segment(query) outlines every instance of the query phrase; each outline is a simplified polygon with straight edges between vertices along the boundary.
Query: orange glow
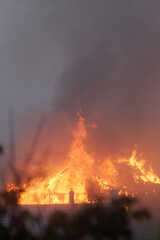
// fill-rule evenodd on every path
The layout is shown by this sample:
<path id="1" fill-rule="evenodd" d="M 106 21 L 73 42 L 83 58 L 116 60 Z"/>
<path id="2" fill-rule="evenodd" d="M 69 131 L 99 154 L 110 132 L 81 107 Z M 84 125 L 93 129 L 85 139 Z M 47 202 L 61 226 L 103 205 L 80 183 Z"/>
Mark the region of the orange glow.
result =
<path id="1" fill-rule="evenodd" d="M 128 161 L 128 164 L 131 166 L 135 168 L 135 170 L 139 170 L 139 175 L 140 176 L 136 175 L 136 171 L 134 175 L 135 179 L 136 180 L 140 179 L 139 178 L 145 182 L 149 182 L 157 184 L 160 184 L 160 179 L 156 174 L 155 175 L 153 170 L 150 165 L 148 171 L 145 167 L 145 163 L 146 163 L 145 159 L 142 159 L 138 160 L 137 153 L 136 151 L 133 151 L 132 155 Z"/>
<path id="2" fill-rule="evenodd" d="M 92 178 L 92 166 L 94 162 L 94 158 L 89 155 L 86 151 L 84 141 L 87 137 L 86 129 L 84 124 L 84 120 L 79 111 L 77 114 L 79 118 L 76 129 L 72 131 L 73 139 L 65 166 L 56 176 L 51 176 L 46 179 L 33 179 L 30 183 L 25 192 L 21 194 L 20 204 L 38 204 L 61 203 L 68 203 L 68 194 L 71 188 L 75 191 L 75 203 L 83 202 L 87 201 L 86 185 L 86 181 Z"/>
<path id="3" fill-rule="evenodd" d="M 133 151 L 132 155 L 129 159 L 125 158 L 118 158 L 114 159 L 108 157 L 98 166 L 93 156 L 87 152 L 85 141 L 87 138 L 87 133 L 84 119 L 81 114 L 81 112 L 78 112 L 77 115 L 79 119 L 77 123 L 76 128 L 72 131 L 73 141 L 72 141 L 68 155 L 68 158 L 63 169 L 56 174 L 52 174 L 48 177 L 44 178 L 36 178 L 32 179 L 29 183 L 23 184 L 22 189 L 24 189 L 20 196 L 19 204 L 44 204 L 65 203 L 69 203 L 69 192 L 72 187 L 75 194 L 75 203 L 84 203 L 89 201 L 93 191 L 93 195 L 104 194 L 109 195 L 109 191 L 113 189 L 117 189 L 119 191 L 119 195 L 125 194 L 126 195 L 130 194 L 134 195 L 134 192 L 128 189 L 128 183 L 124 184 L 122 181 L 122 177 L 120 173 L 120 167 L 125 164 L 125 167 L 129 167 L 132 169 L 132 173 L 134 181 L 134 183 L 138 183 L 140 181 L 148 183 L 160 184 L 160 178 L 156 175 L 150 165 L 147 169 L 146 166 L 146 161 L 142 157 L 142 155 L 138 155 L 136 151 Z M 14 184 L 7 185 L 7 192 L 15 188 Z M 97 128 L 96 123 L 89 125 L 93 128 Z"/>

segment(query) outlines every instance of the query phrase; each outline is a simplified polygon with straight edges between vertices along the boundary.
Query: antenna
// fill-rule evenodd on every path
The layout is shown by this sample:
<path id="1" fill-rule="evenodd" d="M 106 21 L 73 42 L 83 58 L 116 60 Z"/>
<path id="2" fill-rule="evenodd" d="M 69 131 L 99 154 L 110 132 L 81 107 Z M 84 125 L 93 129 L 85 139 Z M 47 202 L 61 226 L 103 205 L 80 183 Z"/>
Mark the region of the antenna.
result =
<path id="1" fill-rule="evenodd" d="M 36 151 L 41 137 L 42 136 L 43 128 L 44 130 L 45 119 L 44 117 L 40 117 L 37 125 L 36 130 L 31 143 L 30 149 L 25 159 L 25 163 L 24 161 L 25 167 L 31 163 L 29 162 L 31 162 Z"/>
<path id="2" fill-rule="evenodd" d="M 15 179 L 16 184 L 20 184 L 20 177 L 16 169 L 14 163 L 15 165 L 16 158 L 15 141 L 15 137 L 14 120 L 14 114 L 13 109 L 10 109 L 9 114 L 9 134 L 10 150 L 10 168 L 12 171 L 13 175 Z"/>
<path id="3" fill-rule="evenodd" d="M 10 160 L 13 165 L 16 160 L 16 156 L 15 145 L 15 136 L 14 121 L 14 116 L 13 109 L 10 109 L 9 114 L 9 132 L 10 148 Z"/>

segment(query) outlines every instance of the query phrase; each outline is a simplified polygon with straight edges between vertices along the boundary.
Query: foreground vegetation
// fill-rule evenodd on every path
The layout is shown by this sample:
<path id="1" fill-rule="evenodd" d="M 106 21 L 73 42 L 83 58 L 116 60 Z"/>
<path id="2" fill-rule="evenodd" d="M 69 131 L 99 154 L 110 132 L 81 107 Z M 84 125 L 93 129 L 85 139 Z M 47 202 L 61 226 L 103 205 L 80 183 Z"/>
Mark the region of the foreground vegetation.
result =
<path id="1" fill-rule="evenodd" d="M 18 199 L 22 190 L 19 186 L 17 189 L 9 191 L 4 190 L 0 194 L 0 240 L 65 240 L 102 240 L 106 239 L 117 240 L 121 237 L 121 239 L 128 240 L 133 239 L 133 235 L 131 223 L 131 219 L 135 219 L 137 221 L 141 221 L 145 219 L 150 219 L 151 216 L 147 209 L 132 210 L 133 205 L 137 202 L 135 198 L 123 197 L 114 199 L 109 206 L 103 205 L 101 200 L 94 204 L 89 204 L 79 210 L 76 210 L 76 206 L 70 206 L 70 210 L 68 214 L 60 211 L 50 215 L 49 219 L 45 222 L 42 216 L 36 216 L 18 206 Z M 16 184 L 20 186 L 21 179 L 12 162 L 10 163 L 10 167 L 14 176 Z M 0 155 L 3 155 L 4 151 L 0 145 Z M 96 199 L 103 199 L 101 196 Z"/>
<path id="2" fill-rule="evenodd" d="M 150 218 L 150 213 L 145 209 L 140 209 L 132 212 L 132 206 L 136 203 L 136 199 L 124 197 L 114 200 L 110 206 L 106 206 L 100 203 L 93 204 L 89 204 L 77 211 L 75 206 L 70 207 L 70 211 L 69 214 L 59 211 L 50 216 L 46 224 L 43 217 L 33 215 L 29 212 L 19 207 L 16 203 L 16 193 L 12 192 L 12 193 L 3 194 L 3 196 L 6 200 L 6 205 L 0 208 L 0 239 L 21 240 L 66 240 L 85 239 L 96 240 L 109 239 L 118 240 L 120 236 L 123 239 L 129 240 L 133 239 L 133 236 L 131 224 L 131 217 L 139 221 Z M 10 198 L 10 201 L 7 199 Z"/>

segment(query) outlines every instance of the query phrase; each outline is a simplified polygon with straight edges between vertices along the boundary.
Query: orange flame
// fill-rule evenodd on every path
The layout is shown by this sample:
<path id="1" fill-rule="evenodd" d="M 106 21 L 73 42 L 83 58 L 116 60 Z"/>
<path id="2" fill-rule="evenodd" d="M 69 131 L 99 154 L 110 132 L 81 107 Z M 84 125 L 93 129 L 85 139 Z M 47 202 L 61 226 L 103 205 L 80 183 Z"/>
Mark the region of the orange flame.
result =
<path id="1" fill-rule="evenodd" d="M 151 166 L 149 166 L 149 170 L 148 171 L 145 167 L 146 160 L 144 159 L 142 159 L 138 160 L 137 153 L 135 149 L 132 154 L 132 155 L 128 161 L 128 165 L 132 166 L 136 169 L 139 170 L 140 175 L 138 178 L 138 175 L 134 174 L 136 180 L 137 179 L 139 178 L 145 182 L 149 182 L 157 184 L 160 184 L 160 178 L 155 174 L 154 173 L 154 172 Z"/>
<path id="2" fill-rule="evenodd" d="M 86 181 L 92 178 L 92 166 L 94 162 L 94 158 L 93 158 L 87 153 L 85 148 L 84 141 L 87 137 L 87 132 L 84 123 L 84 118 L 82 117 L 80 112 L 77 113 L 79 120 L 76 129 L 71 132 L 74 138 L 68 155 L 68 160 L 64 168 L 55 176 L 51 176 L 46 179 L 33 179 L 32 181 L 24 193 L 22 193 L 20 200 L 20 204 L 37 204 L 60 203 L 68 203 L 68 194 L 71 188 L 75 191 L 75 203 L 83 202 L 87 201 L 86 185 Z"/>
<path id="3" fill-rule="evenodd" d="M 75 194 L 75 203 L 81 203 L 90 201 L 89 192 L 92 191 L 97 194 L 103 193 L 108 194 L 110 190 L 115 189 L 119 189 L 119 194 L 123 194 L 128 195 L 127 187 L 121 182 L 121 178 L 120 174 L 118 170 L 118 165 L 125 164 L 131 167 L 135 182 L 139 182 L 139 180 L 156 184 L 160 184 L 160 179 L 154 172 L 150 165 L 147 170 L 146 166 L 145 168 L 146 162 L 139 154 L 139 157 L 136 151 L 133 151 L 132 156 L 128 159 L 124 158 L 124 159 L 119 158 L 114 161 L 107 157 L 103 162 L 100 167 L 96 167 L 96 173 L 94 165 L 95 161 L 93 156 L 86 152 L 86 146 L 84 142 L 87 138 L 87 133 L 83 118 L 80 110 L 77 114 L 79 118 L 77 125 L 75 130 L 72 130 L 73 140 L 68 154 L 68 158 L 63 169 L 55 175 L 52 175 L 46 178 L 35 178 L 31 180 L 28 184 L 24 184 L 22 187 L 25 191 L 22 192 L 20 196 L 20 204 L 44 204 L 65 203 L 69 203 L 69 192 L 72 187 Z M 7 191 L 10 191 L 16 187 L 12 184 L 7 186 Z M 97 128 L 96 124 L 91 124 L 92 128 Z M 94 186 L 90 187 L 92 183 Z"/>

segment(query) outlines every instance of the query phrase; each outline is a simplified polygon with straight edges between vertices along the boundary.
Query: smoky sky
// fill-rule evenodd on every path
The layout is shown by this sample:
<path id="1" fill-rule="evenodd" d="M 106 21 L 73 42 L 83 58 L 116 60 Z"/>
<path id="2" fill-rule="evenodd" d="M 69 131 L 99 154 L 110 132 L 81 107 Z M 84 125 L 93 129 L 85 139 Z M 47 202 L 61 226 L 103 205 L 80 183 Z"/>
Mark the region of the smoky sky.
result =
<path id="1" fill-rule="evenodd" d="M 89 0 L 33 1 L 1 1 L 0 42 L 1 57 L 0 66 L 1 77 L 0 84 L 0 96 L 2 113 L 1 128 L 5 120 L 3 114 L 7 115 L 8 107 L 13 106 L 19 118 L 19 122 L 23 120 L 27 110 L 42 110 L 50 108 L 54 113 L 65 112 L 74 118 L 75 113 L 80 107 L 88 122 L 95 122 L 98 126 L 98 130 L 90 133 L 90 141 L 89 145 L 91 150 L 96 149 L 99 157 L 106 154 L 128 154 L 136 143 L 151 162 L 157 166 L 160 155 L 159 145 L 160 139 L 160 129 L 159 125 L 160 115 L 160 99 L 159 95 L 160 85 L 159 79 L 160 73 L 159 67 L 160 59 L 160 28 L 159 1 L 144 0 L 140 1 L 123 1 Z"/>
<path id="2" fill-rule="evenodd" d="M 72 114 L 76 107 L 77 101 L 87 118 L 96 122 L 99 127 L 99 131 L 94 136 L 93 144 L 95 149 L 102 153 L 105 149 L 109 154 L 118 153 L 124 153 L 134 148 L 136 143 L 152 162 L 158 162 L 159 156 L 159 133 L 160 135 L 159 120 L 160 116 L 159 107 L 160 102 L 159 93 L 160 86 L 159 77 L 160 48 L 159 46 L 160 34 L 159 23 L 160 19 L 158 11 L 159 5 L 158 1 L 136 1 L 132 2 L 122 1 L 83 1 L 71 3 L 66 10 L 69 15 L 64 15 L 67 19 L 66 24 L 69 30 L 66 41 L 64 43 L 68 55 L 72 61 L 67 65 L 57 83 L 56 90 L 57 93 L 54 99 L 54 105 L 56 109 L 66 111 Z"/>

